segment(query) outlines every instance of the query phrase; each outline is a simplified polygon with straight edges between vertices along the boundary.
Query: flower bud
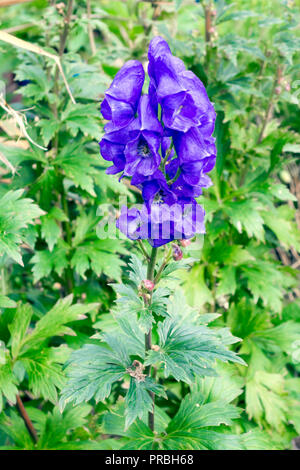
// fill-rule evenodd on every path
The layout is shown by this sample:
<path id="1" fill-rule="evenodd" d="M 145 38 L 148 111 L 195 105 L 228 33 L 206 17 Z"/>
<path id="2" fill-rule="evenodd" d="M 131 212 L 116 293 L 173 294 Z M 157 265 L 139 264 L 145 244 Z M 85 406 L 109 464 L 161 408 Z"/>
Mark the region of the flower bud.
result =
<path id="1" fill-rule="evenodd" d="M 172 244 L 173 255 L 173 259 L 176 261 L 180 261 L 182 259 L 183 255 L 181 248 L 177 245 L 176 244 Z"/>
<path id="2" fill-rule="evenodd" d="M 65 4 L 63 2 L 59 2 L 61 3 L 56 4 L 56 9 L 57 9 L 59 14 L 63 15 L 64 14 Z"/>
<path id="3" fill-rule="evenodd" d="M 290 83 L 287 82 L 285 86 L 285 89 L 288 93 L 291 89 Z"/>
<path id="4" fill-rule="evenodd" d="M 287 184 L 290 184 L 292 180 L 291 177 L 290 173 L 286 170 L 282 170 L 280 173 L 280 177 L 283 182 Z"/>
<path id="5" fill-rule="evenodd" d="M 191 243 L 192 242 L 188 239 L 182 239 L 184 240 L 180 240 L 180 243 L 182 247 L 186 247 L 190 245 Z"/>
<path id="6" fill-rule="evenodd" d="M 275 89 L 275 93 L 276 95 L 280 95 L 281 93 L 281 87 L 279 86 L 278 85 Z"/>
<path id="7" fill-rule="evenodd" d="M 152 292 L 155 286 L 155 285 L 153 281 L 146 279 L 145 278 L 142 282 L 144 288 L 149 291 Z"/>

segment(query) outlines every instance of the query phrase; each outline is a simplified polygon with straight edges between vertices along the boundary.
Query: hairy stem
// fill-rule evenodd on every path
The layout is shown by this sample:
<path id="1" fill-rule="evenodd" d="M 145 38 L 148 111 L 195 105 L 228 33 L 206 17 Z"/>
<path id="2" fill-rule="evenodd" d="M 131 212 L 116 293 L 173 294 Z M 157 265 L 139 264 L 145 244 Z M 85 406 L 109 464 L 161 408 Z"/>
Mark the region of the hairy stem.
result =
<path id="1" fill-rule="evenodd" d="M 31 436 L 34 442 L 37 443 L 38 441 L 38 436 L 33 424 L 29 417 L 25 408 L 22 401 L 21 397 L 18 395 L 16 396 L 17 404 L 18 408 L 20 413 Z"/>
<path id="2" fill-rule="evenodd" d="M 147 274 L 147 279 L 153 281 L 154 279 L 154 273 L 158 248 L 153 247 L 151 252 L 150 259 L 148 263 Z M 149 427 L 153 432 L 154 430 L 154 414 L 155 396 L 153 392 L 149 392 L 152 399 L 153 407 L 152 405 L 152 410 L 148 415 L 148 423 Z M 152 345 L 152 329 L 150 329 L 148 333 L 145 336 L 145 348 L 146 352 L 151 349 Z M 150 377 L 151 373 L 151 367 L 148 367 L 147 373 Z M 151 296 L 148 302 L 148 306 L 151 305 Z"/>

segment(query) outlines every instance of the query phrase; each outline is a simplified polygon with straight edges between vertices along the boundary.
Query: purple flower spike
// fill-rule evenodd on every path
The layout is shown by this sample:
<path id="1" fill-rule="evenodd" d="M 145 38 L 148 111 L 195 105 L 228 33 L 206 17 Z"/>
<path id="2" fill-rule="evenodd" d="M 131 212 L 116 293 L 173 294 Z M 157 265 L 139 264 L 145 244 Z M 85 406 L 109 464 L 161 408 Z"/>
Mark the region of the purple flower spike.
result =
<path id="1" fill-rule="evenodd" d="M 105 171 L 110 174 L 118 174 L 131 178 L 131 185 L 135 185 L 142 191 L 143 205 L 131 208 L 123 207 L 117 223 L 119 230 L 132 240 L 147 239 L 154 248 L 176 240 L 188 240 L 198 233 L 204 233 L 204 210 L 195 199 L 202 194 L 202 189 L 209 187 L 212 183 L 207 173 L 213 169 L 216 159 L 216 151 L 215 140 L 212 136 L 216 115 L 202 82 L 191 72 L 186 70 L 183 62 L 172 54 L 167 42 L 162 37 L 155 37 L 150 43 L 148 55 L 149 59 L 148 71 L 150 80 L 148 94 L 141 95 L 144 79 L 144 72 L 141 64 L 137 61 L 128 61 L 118 73 L 106 93 L 101 108 L 103 117 L 109 121 L 104 128 L 105 134 L 100 143 L 100 150 L 103 158 L 113 164 Z"/>

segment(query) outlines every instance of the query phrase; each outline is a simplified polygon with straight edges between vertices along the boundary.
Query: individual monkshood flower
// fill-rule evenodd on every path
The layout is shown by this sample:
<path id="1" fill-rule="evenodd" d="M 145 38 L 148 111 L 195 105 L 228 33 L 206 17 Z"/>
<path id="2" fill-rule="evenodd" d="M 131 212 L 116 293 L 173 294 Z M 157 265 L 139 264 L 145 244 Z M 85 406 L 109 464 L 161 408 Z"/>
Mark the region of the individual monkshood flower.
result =
<path id="1" fill-rule="evenodd" d="M 100 152 L 103 159 L 112 163 L 112 166 L 106 169 L 106 173 L 114 175 L 123 172 L 126 162 L 124 152 L 125 147 L 125 143 L 130 140 L 130 124 L 118 130 L 108 130 L 100 142 Z M 107 131 L 107 126 L 105 126 L 105 127 Z"/>
<path id="2" fill-rule="evenodd" d="M 212 185 L 211 179 L 205 174 L 200 175 L 199 183 L 196 185 L 191 185 L 187 183 L 182 174 L 171 184 L 169 188 L 172 193 L 176 198 L 176 200 L 184 200 L 184 199 L 188 200 L 199 197 L 203 193 L 202 189 L 209 187 Z"/>
<path id="3" fill-rule="evenodd" d="M 130 60 L 119 70 L 105 94 L 105 98 L 101 105 L 101 112 L 105 120 L 111 121 L 110 132 L 114 126 L 114 128 L 121 128 L 128 124 L 134 117 L 137 109 L 144 81 L 145 75 L 142 64 L 136 60 Z"/>
<path id="4" fill-rule="evenodd" d="M 113 174 L 123 172 L 123 176 L 132 176 L 136 175 L 145 176 L 152 175 L 156 171 L 160 164 L 161 158 L 159 151 L 163 134 L 163 128 L 150 104 L 148 95 L 143 95 L 140 99 L 137 112 L 137 117 L 130 121 L 127 126 L 116 130 L 111 124 L 104 127 L 106 132 L 100 143 L 100 148 L 101 154 L 104 159 L 113 163 L 113 166 L 108 169 L 106 173 Z"/>
<path id="5" fill-rule="evenodd" d="M 143 199 L 148 207 L 155 201 L 163 201 L 169 205 L 176 203 L 177 199 L 176 195 L 170 188 L 168 184 L 164 175 L 161 170 L 157 170 L 153 175 L 147 176 L 142 175 L 138 174 L 134 175 L 130 183 L 141 189 Z"/>
<path id="6" fill-rule="evenodd" d="M 215 139 L 211 137 L 204 138 L 199 129 L 200 128 L 194 127 L 185 133 L 176 133 L 173 138 L 174 144 L 178 158 L 178 161 L 171 160 L 168 171 L 176 165 L 180 166 L 180 171 L 186 183 L 190 185 L 198 185 L 203 183 L 203 176 L 212 170 L 215 165 L 216 159 L 216 152 Z M 205 183 L 202 187 L 206 187 Z"/>
<path id="7" fill-rule="evenodd" d="M 152 175 L 159 167 L 161 160 L 161 156 L 159 152 L 160 147 L 163 134 L 163 128 L 154 111 L 150 103 L 149 95 L 143 95 L 140 99 L 138 110 L 138 115 L 131 126 L 130 132 L 131 140 L 126 144 L 124 152 L 125 160 L 124 176 L 132 176 L 136 174 L 147 176 Z"/>
<path id="8" fill-rule="evenodd" d="M 204 86 L 200 80 L 193 72 L 186 70 L 184 63 L 178 58 L 172 55 L 171 51 L 166 41 L 159 36 L 152 39 L 150 43 L 148 54 L 149 63 L 148 67 L 148 71 L 150 79 L 149 92 L 153 106 L 156 107 L 160 104 L 162 111 L 162 119 L 166 128 L 183 132 L 187 132 L 192 127 L 203 126 L 202 130 L 205 137 L 211 136 L 213 130 L 215 118 L 215 112 L 212 104 L 209 99 Z"/>

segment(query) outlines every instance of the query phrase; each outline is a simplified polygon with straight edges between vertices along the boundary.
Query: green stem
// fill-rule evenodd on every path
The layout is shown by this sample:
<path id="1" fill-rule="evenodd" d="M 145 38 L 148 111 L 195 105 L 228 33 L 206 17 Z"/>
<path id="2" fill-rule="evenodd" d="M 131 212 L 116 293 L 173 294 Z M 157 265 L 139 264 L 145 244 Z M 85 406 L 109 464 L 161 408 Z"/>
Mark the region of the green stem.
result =
<path id="1" fill-rule="evenodd" d="M 257 144 L 261 143 L 264 137 L 264 134 L 267 126 L 269 122 L 272 117 L 275 95 L 276 87 L 282 74 L 282 72 L 279 66 L 277 68 L 276 75 L 274 79 L 273 85 L 270 97 L 269 98 L 268 105 L 266 110 L 264 119 L 263 121 L 261 130 L 257 141 Z"/>
<path id="2" fill-rule="evenodd" d="M 147 262 L 150 261 L 150 258 L 143 244 L 142 240 L 137 240 L 138 242 L 139 247 L 142 253 L 147 261 Z"/>
<path id="3" fill-rule="evenodd" d="M 181 171 L 180 166 L 177 171 L 175 177 L 168 181 L 168 185 L 171 185 L 177 180 L 181 173 Z"/>
<path id="4" fill-rule="evenodd" d="M 164 269 L 167 265 L 171 259 L 172 257 L 172 250 L 167 250 L 169 251 L 165 254 L 164 259 L 159 269 L 158 270 L 156 275 L 154 279 L 154 284 L 157 284 L 159 281 L 161 277 L 162 273 Z"/>
<path id="5" fill-rule="evenodd" d="M 173 138 L 169 147 L 166 152 L 164 159 L 162 161 L 160 166 L 162 171 L 165 172 L 165 166 L 168 159 L 171 153 L 172 149 L 174 145 Z"/>
<path id="6" fill-rule="evenodd" d="M 151 252 L 150 259 L 148 263 L 147 274 L 147 279 L 153 281 L 154 279 L 154 273 L 158 248 L 153 247 Z M 148 414 L 148 424 L 150 429 L 154 432 L 154 414 L 155 396 L 153 392 L 149 392 L 152 399 L 153 404 L 152 409 Z M 152 346 L 152 330 L 151 328 L 145 336 L 145 351 L 151 350 Z M 147 367 L 147 373 L 149 377 L 151 374 L 151 367 Z M 149 307 L 151 304 L 151 296 L 147 304 Z"/>
<path id="7" fill-rule="evenodd" d="M 66 236 L 66 240 L 70 248 L 72 247 L 72 231 L 70 223 L 69 212 L 69 210 L 67 198 L 64 188 L 62 190 L 62 203 L 63 209 L 68 220 L 64 222 L 63 223 Z M 74 279 L 73 272 L 70 265 L 70 261 L 66 270 L 66 280 L 68 288 L 68 292 L 71 293 L 73 292 L 74 284 Z M 63 182 L 62 185 L 63 187 Z"/>
<path id="8" fill-rule="evenodd" d="M 153 247 L 151 252 L 150 259 L 148 264 L 147 275 L 147 279 L 153 281 L 154 277 L 154 272 L 156 261 L 156 260 L 158 249 Z"/>
<path id="9" fill-rule="evenodd" d="M 4 268 L 1 268 L 1 286 L 2 294 L 5 295 L 6 295 L 6 289 L 5 276 L 5 272 Z"/>

